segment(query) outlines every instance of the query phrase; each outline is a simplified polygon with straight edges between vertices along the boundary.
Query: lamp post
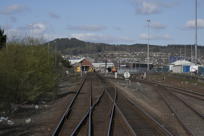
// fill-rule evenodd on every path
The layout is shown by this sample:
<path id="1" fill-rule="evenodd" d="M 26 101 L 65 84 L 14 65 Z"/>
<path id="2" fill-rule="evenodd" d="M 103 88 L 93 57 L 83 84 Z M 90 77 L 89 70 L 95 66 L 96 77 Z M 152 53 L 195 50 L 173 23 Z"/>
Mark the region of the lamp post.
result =
<path id="1" fill-rule="evenodd" d="M 197 54 L 197 25 L 198 27 L 197 18 L 197 0 L 195 0 L 195 63 L 197 64 L 198 57 Z"/>
<path id="2" fill-rule="evenodd" d="M 148 72 L 150 68 L 149 67 L 149 46 L 150 32 L 150 24 L 151 20 L 149 19 L 147 20 L 148 28 L 148 37 L 147 50 L 147 70 Z"/>

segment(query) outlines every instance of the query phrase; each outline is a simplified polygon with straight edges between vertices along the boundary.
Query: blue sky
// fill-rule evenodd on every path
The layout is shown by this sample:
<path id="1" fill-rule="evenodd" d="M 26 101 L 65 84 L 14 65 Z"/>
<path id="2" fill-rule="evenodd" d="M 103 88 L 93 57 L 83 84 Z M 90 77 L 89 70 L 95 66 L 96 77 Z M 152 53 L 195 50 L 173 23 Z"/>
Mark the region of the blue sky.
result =
<path id="1" fill-rule="evenodd" d="M 150 43 L 153 44 L 165 45 L 170 44 L 194 44 L 195 34 L 194 30 L 195 4 L 195 0 L 1 0 L 0 11 L 0 24 L 5 30 L 10 39 L 21 38 L 21 37 L 30 36 L 52 40 L 52 39 L 57 38 L 74 37 L 85 41 L 98 42 L 121 44 L 147 43 L 147 19 L 151 19 L 150 28 Z M 200 45 L 204 45 L 204 0 L 198 0 L 198 42 Z"/>

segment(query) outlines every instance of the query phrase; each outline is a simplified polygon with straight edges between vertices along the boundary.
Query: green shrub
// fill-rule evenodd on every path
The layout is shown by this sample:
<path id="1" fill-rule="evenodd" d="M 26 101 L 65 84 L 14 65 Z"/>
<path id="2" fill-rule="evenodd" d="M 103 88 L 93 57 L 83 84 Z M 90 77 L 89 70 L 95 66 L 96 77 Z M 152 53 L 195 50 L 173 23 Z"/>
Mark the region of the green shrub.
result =
<path id="1" fill-rule="evenodd" d="M 8 106 L 12 103 L 17 103 L 34 102 L 39 99 L 39 97 L 47 93 L 54 93 L 55 87 L 57 83 L 57 79 L 58 77 L 55 62 L 55 56 L 53 52 L 48 50 L 48 48 L 44 46 L 30 46 L 20 45 L 14 44 L 16 45 L 9 45 L 5 48 L 0 51 L 0 100 L 1 106 Z"/>

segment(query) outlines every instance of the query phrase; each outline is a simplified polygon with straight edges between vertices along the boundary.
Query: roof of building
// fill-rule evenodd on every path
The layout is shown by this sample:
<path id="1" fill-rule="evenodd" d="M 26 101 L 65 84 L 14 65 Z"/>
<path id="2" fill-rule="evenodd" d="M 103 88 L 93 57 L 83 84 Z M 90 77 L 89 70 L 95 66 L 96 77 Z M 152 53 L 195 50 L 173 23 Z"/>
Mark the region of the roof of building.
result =
<path id="1" fill-rule="evenodd" d="M 69 60 L 71 65 L 73 65 L 81 62 L 86 58 L 82 57 L 84 58 L 75 59 L 71 59 Z"/>
<path id="2" fill-rule="evenodd" d="M 189 61 L 185 60 L 178 60 L 170 64 L 173 65 L 195 65 L 195 64 Z"/>
<path id="3" fill-rule="evenodd" d="M 81 63 L 82 66 L 93 66 L 91 62 L 86 59 L 83 59 Z"/>

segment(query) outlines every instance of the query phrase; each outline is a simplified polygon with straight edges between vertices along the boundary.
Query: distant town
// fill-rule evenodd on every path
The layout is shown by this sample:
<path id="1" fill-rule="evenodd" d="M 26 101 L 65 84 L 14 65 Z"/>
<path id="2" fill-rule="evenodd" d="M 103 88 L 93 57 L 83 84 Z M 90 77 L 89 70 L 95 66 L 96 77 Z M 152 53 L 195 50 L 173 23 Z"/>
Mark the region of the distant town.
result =
<path id="1" fill-rule="evenodd" d="M 64 38 L 66 39 L 57 39 L 48 43 L 55 48 L 59 51 L 59 52 L 63 54 L 63 58 L 72 62 L 73 60 L 81 62 L 84 59 L 94 64 L 101 63 L 102 66 L 97 65 L 94 67 L 98 70 L 100 66 L 103 71 L 105 66 L 107 69 L 113 66 L 117 68 L 119 73 L 126 71 L 130 71 L 134 73 L 139 71 L 143 72 L 147 70 L 147 45 L 143 44 L 127 45 L 112 45 L 95 43 L 85 42 L 74 38 L 72 39 Z M 170 45 L 166 46 L 150 45 L 150 59 L 149 63 L 150 67 L 150 70 L 160 72 L 166 72 L 171 71 L 177 73 L 198 73 L 203 76 L 204 55 L 203 57 L 204 49 L 203 45 L 198 47 L 198 60 L 195 64 L 194 53 L 194 45 Z"/>

